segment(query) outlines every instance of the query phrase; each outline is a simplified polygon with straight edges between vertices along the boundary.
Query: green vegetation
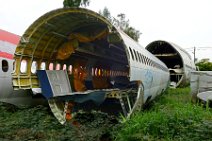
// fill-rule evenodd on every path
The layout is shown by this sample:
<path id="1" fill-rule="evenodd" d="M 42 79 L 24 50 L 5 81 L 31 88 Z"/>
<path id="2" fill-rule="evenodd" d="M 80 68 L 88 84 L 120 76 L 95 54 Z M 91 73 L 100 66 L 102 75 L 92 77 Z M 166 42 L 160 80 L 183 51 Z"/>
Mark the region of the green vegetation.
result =
<path id="1" fill-rule="evenodd" d="M 116 18 L 115 19 L 112 15 L 111 17 L 111 14 L 107 7 L 106 7 L 101 11 L 100 9 L 99 14 L 101 15 L 108 19 L 112 24 L 119 28 L 123 31 L 129 36 L 136 41 L 138 41 L 139 37 L 140 37 L 141 33 L 140 31 L 135 29 L 134 27 L 130 26 L 129 21 L 129 19 L 126 19 L 126 15 L 122 13 L 118 14 Z"/>
<path id="2" fill-rule="evenodd" d="M 212 62 L 208 62 L 207 60 L 203 59 L 199 62 L 195 64 L 197 65 L 195 66 L 198 66 L 200 71 L 212 71 Z"/>
<path id="3" fill-rule="evenodd" d="M 34 141 L 38 140 L 45 141 L 88 141 L 101 140 L 101 138 L 109 138 L 108 131 L 118 122 L 114 118 L 102 113 L 95 113 L 97 112 L 79 114 L 77 118 L 78 123 L 76 126 L 72 124 L 62 125 L 59 123 L 48 108 L 44 106 L 40 106 L 28 108 L 23 108 L 19 109 L 13 106 L 6 104 L 0 103 L 0 141 L 4 140 L 15 141 L 24 141 L 29 140 Z"/>
<path id="4" fill-rule="evenodd" d="M 212 110 L 208 108 L 204 108 L 201 106 L 195 105 L 190 102 L 191 98 L 189 94 L 189 88 L 180 88 L 178 89 L 170 89 L 162 96 L 152 103 L 149 109 L 141 113 L 138 113 L 129 120 L 123 124 L 121 126 L 119 130 L 115 130 L 118 131 L 114 133 L 116 140 L 121 141 L 159 140 L 180 140 L 187 141 L 212 140 Z"/>
<path id="5" fill-rule="evenodd" d="M 108 19 L 112 24 L 119 28 L 123 31 L 129 36 L 136 41 L 138 41 L 139 38 L 141 33 L 139 32 L 141 31 L 137 30 L 133 27 L 129 25 L 129 20 L 126 20 L 126 15 L 122 13 L 118 14 L 116 18 L 113 18 L 110 13 L 110 12 L 106 6 L 103 10 L 102 12 L 100 9 L 99 14 L 101 15 Z M 66 8 L 70 8 L 85 7 L 89 6 L 90 2 L 90 0 L 64 0 L 63 3 L 63 7 Z"/>
<path id="6" fill-rule="evenodd" d="M 114 140 L 121 141 L 137 141 L 146 140 L 150 141 L 155 140 L 172 140 L 195 141 L 212 140 L 212 109 L 206 108 L 200 105 L 192 104 L 191 102 L 190 92 L 189 88 L 180 88 L 178 89 L 170 89 L 165 93 L 153 102 L 141 113 L 137 113 L 129 120 L 121 124 L 117 124 L 117 120 L 113 117 L 99 112 L 85 113 L 79 113 L 77 119 L 78 123 L 75 127 L 73 124 L 61 125 L 56 120 L 47 106 L 43 106 L 20 108 L 20 109 L 7 104 L 0 104 L 0 140 L 27 140 L 62 141 L 68 140 L 69 141 L 110 141 Z"/>
<path id="7" fill-rule="evenodd" d="M 90 1 L 91 0 L 64 0 L 63 3 L 64 8 L 77 7 L 83 6 L 86 7 L 89 5 Z"/>

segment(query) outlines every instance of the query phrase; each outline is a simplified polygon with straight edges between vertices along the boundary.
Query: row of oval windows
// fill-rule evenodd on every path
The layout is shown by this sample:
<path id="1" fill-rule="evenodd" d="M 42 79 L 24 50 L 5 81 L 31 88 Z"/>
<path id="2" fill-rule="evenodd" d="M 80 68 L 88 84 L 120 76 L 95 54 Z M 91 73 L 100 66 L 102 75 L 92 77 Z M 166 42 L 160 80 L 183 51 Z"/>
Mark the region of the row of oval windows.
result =
<path id="1" fill-rule="evenodd" d="M 113 76 L 128 76 L 128 73 L 123 71 L 117 71 L 109 70 L 98 68 L 92 68 L 90 74 L 92 76 L 108 76 L 106 77 Z M 72 65 L 69 65 L 68 68 L 66 64 L 64 64 L 62 65 L 58 63 L 55 66 L 54 63 L 50 63 L 49 66 L 49 70 L 68 70 L 68 73 L 71 74 L 73 73 L 73 69 Z M 21 73 L 27 73 L 27 62 L 26 60 L 22 60 L 21 62 L 21 66 L 20 69 Z M 37 71 L 38 66 L 36 61 L 33 61 L 31 67 L 31 73 L 36 74 L 36 69 Z M 46 68 L 46 63 L 44 62 L 42 62 L 40 66 L 40 70 L 45 70 Z M 86 71 L 86 68 L 84 68 L 81 66 L 80 65 L 79 71 L 76 67 L 74 70 L 75 72 L 79 72 L 80 74 L 80 70 L 82 70 Z"/>
<path id="2" fill-rule="evenodd" d="M 137 51 L 136 52 L 133 48 L 133 50 L 129 47 L 130 52 L 132 60 L 135 61 L 136 60 L 138 62 L 145 64 L 149 66 L 155 67 L 164 71 L 168 72 L 168 69 L 165 67 L 159 64 L 154 61 L 153 61 L 147 57 L 143 55 Z"/>
<path id="3" fill-rule="evenodd" d="M 128 75 L 127 72 L 119 71 L 113 71 L 95 68 L 96 69 L 92 68 L 92 76 L 96 75 L 101 76 L 99 75 L 106 76 L 126 76 Z M 21 73 L 26 73 L 27 69 L 27 62 L 26 60 L 22 60 L 21 63 L 21 67 L 20 69 Z M 9 68 L 9 65 L 7 60 L 2 60 L 2 70 L 3 72 L 7 72 Z M 34 75 L 36 73 L 37 67 L 37 62 L 35 61 L 33 61 L 31 67 L 31 71 Z M 163 70 L 168 71 L 166 68 L 160 65 L 153 65 L 157 63 L 151 63 L 154 61 L 149 61 L 151 66 L 156 67 Z M 62 70 L 60 69 L 66 70 L 67 68 L 67 67 L 65 63 L 61 69 L 61 64 L 56 64 L 55 70 Z M 46 63 L 44 62 L 42 62 L 40 66 L 41 71 L 46 69 Z M 54 69 L 54 65 L 55 64 L 51 63 L 49 65 L 49 70 L 53 70 Z M 72 65 L 70 65 L 68 69 L 71 74 L 72 72 Z M 132 52 L 131 48 L 130 49 Z M 97 73 L 98 72 L 100 73 Z"/>

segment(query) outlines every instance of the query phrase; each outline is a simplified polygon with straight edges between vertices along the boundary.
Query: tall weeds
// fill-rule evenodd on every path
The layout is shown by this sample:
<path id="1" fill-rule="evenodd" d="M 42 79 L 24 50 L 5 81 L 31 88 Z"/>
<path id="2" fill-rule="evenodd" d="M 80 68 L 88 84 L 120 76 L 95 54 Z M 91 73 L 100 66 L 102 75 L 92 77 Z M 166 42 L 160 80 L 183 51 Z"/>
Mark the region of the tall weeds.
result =
<path id="1" fill-rule="evenodd" d="M 123 124 L 119 128 L 119 130 L 116 129 L 114 133 L 115 140 L 122 141 L 158 140 L 181 140 L 185 141 L 198 140 L 212 140 L 212 110 L 209 108 L 204 108 L 200 105 L 190 103 L 191 97 L 189 94 L 189 88 L 180 88 L 178 89 L 170 89 L 166 91 L 163 95 L 150 104 L 150 107 L 142 112 L 135 115 L 129 120 Z"/>

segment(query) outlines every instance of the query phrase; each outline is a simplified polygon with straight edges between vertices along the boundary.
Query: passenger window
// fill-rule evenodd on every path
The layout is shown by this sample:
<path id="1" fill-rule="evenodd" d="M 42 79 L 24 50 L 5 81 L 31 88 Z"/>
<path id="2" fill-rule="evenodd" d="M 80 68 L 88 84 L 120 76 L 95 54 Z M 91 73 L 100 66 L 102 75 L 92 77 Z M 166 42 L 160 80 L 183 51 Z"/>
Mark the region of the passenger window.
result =
<path id="1" fill-rule="evenodd" d="M 129 47 L 132 59 L 133 60 L 134 60 L 134 56 L 131 48 Z"/>
<path id="2" fill-rule="evenodd" d="M 66 70 L 67 69 L 67 65 L 65 63 L 63 66 L 63 70 Z"/>
<path id="3" fill-rule="evenodd" d="M 96 68 L 95 71 L 95 76 L 99 75 L 98 74 L 98 68 Z"/>
<path id="4" fill-rule="evenodd" d="M 58 63 L 56 66 L 56 70 L 60 70 L 61 69 L 61 65 Z"/>
<path id="5" fill-rule="evenodd" d="M 113 72 L 114 71 L 110 70 L 110 76 L 113 76 Z"/>
<path id="6" fill-rule="evenodd" d="M 72 65 L 69 65 L 68 71 L 70 75 L 71 73 L 72 75 Z"/>
<path id="7" fill-rule="evenodd" d="M 33 61 L 31 67 L 31 73 L 35 74 L 37 69 L 37 62 L 35 61 Z"/>
<path id="8" fill-rule="evenodd" d="M 142 56 L 139 52 L 140 58 L 141 61 L 140 61 L 142 64 Z"/>
<path id="9" fill-rule="evenodd" d="M 116 71 L 114 71 L 113 74 L 113 76 L 116 76 Z"/>
<path id="10" fill-rule="evenodd" d="M 51 62 L 49 65 L 49 70 L 53 70 L 54 66 L 53 62 L 52 64 Z"/>
<path id="11" fill-rule="evenodd" d="M 42 62 L 40 66 L 41 71 L 42 70 L 45 70 L 46 68 L 46 63 L 44 62 Z"/>
<path id="12" fill-rule="evenodd" d="M 110 77 L 110 70 L 107 70 L 107 77 Z"/>
<path id="13" fill-rule="evenodd" d="M 107 76 L 107 70 L 104 70 L 104 76 L 108 77 Z"/>
<path id="14" fill-rule="evenodd" d="M 7 60 L 2 60 L 2 70 L 3 72 L 7 72 L 9 68 L 9 65 Z"/>
<path id="15" fill-rule="evenodd" d="M 140 55 L 140 54 L 137 50 L 137 54 L 139 61 L 140 62 L 141 62 Z"/>
<path id="16" fill-rule="evenodd" d="M 26 73 L 27 71 L 27 61 L 26 60 L 22 60 L 21 63 L 20 72 L 22 73 Z"/>
<path id="17" fill-rule="evenodd" d="M 142 63 L 144 63 L 143 56 L 144 55 L 141 55 L 141 59 Z"/>
<path id="18" fill-rule="evenodd" d="M 150 59 L 148 57 L 148 64 L 150 67 Z"/>
<path id="19" fill-rule="evenodd" d="M 137 55 L 135 50 L 133 49 L 135 56 L 137 62 L 138 60 Z"/>
<path id="20" fill-rule="evenodd" d="M 94 76 L 94 68 L 92 68 L 91 73 L 92 76 Z"/>
<path id="21" fill-rule="evenodd" d="M 147 60 L 145 55 L 144 58 L 144 64 L 147 64 Z"/>
<path id="22" fill-rule="evenodd" d="M 101 76 L 102 75 L 101 70 L 102 69 L 98 69 L 98 76 Z"/>

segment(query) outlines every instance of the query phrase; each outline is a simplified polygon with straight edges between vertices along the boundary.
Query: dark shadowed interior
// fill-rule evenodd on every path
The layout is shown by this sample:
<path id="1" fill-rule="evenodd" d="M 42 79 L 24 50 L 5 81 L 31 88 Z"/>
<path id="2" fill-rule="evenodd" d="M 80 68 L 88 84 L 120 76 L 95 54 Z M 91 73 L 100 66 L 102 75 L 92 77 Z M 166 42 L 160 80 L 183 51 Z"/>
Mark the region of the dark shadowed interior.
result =
<path id="1" fill-rule="evenodd" d="M 172 45 L 164 41 L 156 41 L 151 43 L 145 48 L 149 51 L 166 64 L 170 72 L 170 85 L 176 87 L 177 87 L 182 79 L 183 75 L 183 63 L 182 59 L 180 55 Z"/>

